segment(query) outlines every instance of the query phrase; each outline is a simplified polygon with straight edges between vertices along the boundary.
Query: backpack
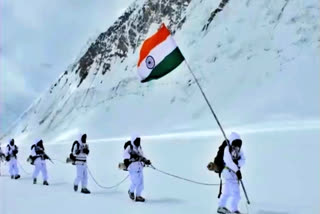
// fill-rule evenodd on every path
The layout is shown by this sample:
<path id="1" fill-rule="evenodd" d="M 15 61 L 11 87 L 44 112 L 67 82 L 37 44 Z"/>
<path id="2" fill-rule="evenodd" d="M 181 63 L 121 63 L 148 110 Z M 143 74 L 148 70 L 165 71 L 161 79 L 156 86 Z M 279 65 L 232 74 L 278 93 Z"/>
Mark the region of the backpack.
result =
<path id="1" fill-rule="evenodd" d="M 222 185 L 221 174 L 225 166 L 225 163 L 223 159 L 225 147 L 229 145 L 225 139 L 222 144 L 219 147 L 217 154 L 214 159 L 214 161 L 209 163 L 207 167 L 210 171 L 213 171 L 219 174 L 220 182 L 220 186 L 218 196 L 219 199 L 222 193 Z"/>
<path id="2" fill-rule="evenodd" d="M 225 139 L 222 144 L 220 146 L 217 153 L 216 157 L 214 158 L 213 167 L 213 171 L 219 174 L 221 174 L 221 173 L 223 170 L 225 166 L 225 163 L 223 159 L 225 147 L 227 146 L 227 143 Z"/>
<path id="3" fill-rule="evenodd" d="M 79 142 L 77 141 L 75 141 L 72 146 L 71 151 L 71 153 L 70 153 L 68 158 L 66 159 L 66 163 L 72 163 L 72 165 L 75 165 L 76 158 L 73 154 L 73 151 L 75 146 L 79 147 Z"/>
<path id="4" fill-rule="evenodd" d="M 126 164 L 123 162 L 122 162 L 118 164 L 118 168 L 125 171 L 128 171 Z M 131 141 L 126 141 L 128 142 L 125 142 L 124 146 L 124 150 L 126 150 L 126 149 L 129 145 L 132 150 L 132 148 Z"/>

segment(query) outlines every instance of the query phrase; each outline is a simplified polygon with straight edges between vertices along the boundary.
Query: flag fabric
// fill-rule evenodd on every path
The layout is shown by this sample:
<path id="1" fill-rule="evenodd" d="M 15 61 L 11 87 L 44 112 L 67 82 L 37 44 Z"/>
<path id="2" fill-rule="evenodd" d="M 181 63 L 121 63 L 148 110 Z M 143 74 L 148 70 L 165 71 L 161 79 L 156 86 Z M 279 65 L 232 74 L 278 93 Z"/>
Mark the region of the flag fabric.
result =
<path id="1" fill-rule="evenodd" d="M 153 35 L 144 41 L 140 51 L 140 54 L 137 66 L 138 68 L 138 74 L 142 82 L 147 82 L 154 79 L 158 79 L 164 76 L 173 70 L 178 66 L 184 61 L 184 57 L 181 52 L 174 40 L 170 32 L 164 24 L 162 24 L 158 31 Z"/>

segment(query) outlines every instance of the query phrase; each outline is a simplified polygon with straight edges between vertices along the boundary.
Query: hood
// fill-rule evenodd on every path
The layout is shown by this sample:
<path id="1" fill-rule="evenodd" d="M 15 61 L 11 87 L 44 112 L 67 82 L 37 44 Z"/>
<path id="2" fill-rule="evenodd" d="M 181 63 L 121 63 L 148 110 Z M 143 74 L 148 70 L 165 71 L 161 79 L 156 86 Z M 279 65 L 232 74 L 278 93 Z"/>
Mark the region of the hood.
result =
<path id="1" fill-rule="evenodd" d="M 232 132 L 229 137 L 229 141 L 231 145 L 233 141 L 236 140 L 241 140 L 241 138 L 239 134 L 235 132 Z"/>
<path id="2" fill-rule="evenodd" d="M 132 134 L 131 137 L 131 145 L 134 146 L 135 146 L 133 142 L 138 138 L 139 138 L 141 137 L 137 134 Z"/>

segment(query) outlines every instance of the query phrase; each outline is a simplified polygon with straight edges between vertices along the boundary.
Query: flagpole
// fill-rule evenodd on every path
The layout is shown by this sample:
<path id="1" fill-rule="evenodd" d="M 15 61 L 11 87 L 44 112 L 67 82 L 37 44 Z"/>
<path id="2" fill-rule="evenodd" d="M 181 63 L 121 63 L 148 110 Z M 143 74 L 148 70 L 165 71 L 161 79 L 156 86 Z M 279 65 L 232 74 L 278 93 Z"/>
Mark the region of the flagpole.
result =
<path id="1" fill-rule="evenodd" d="M 203 90 L 196 77 L 188 63 L 186 59 L 185 58 L 185 62 L 194 79 L 202 94 L 210 109 L 223 135 L 229 147 L 231 146 L 221 125 L 212 107 Z M 249 204 L 250 204 L 247 194 L 247 193 L 243 184 L 242 180 L 240 180 L 241 185 L 246 197 L 248 205 Z"/>
<path id="2" fill-rule="evenodd" d="M 203 96 L 206 102 L 209 107 L 211 112 L 215 119 L 224 137 L 228 145 L 230 146 L 229 142 L 228 141 L 225 133 L 219 121 L 217 116 L 214 111 L 212 107 L 203 90 L 196 77 L 188 63 L 186 59 L 185 58 L 185 62 L 188 68 L 188 69 L 192 75 Z"/>

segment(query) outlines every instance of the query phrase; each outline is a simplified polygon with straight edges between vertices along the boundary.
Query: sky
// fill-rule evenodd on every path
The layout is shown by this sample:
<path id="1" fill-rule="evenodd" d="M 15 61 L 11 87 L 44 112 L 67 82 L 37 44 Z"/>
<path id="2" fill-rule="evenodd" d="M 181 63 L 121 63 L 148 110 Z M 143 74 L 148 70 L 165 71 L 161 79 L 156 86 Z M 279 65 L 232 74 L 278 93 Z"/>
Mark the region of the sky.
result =
<path id="1" fill-rule="evenodd" d="M 66 69 L 80 54 L 84 52 L 90 41 L 97 37 L 99 33 L 103 32 L 120 16 L 133 0 L 119 0 L 115 1 L 109 0 L 57 0 L 53 1 L 43 0 L 30 0 L 26 1 L 12 0 L 4 0 L 0 2 L 0 117 L 0 134 L 4 132 L 17 117 L 23 113 L 41 93 L 45 91 Z"/>

